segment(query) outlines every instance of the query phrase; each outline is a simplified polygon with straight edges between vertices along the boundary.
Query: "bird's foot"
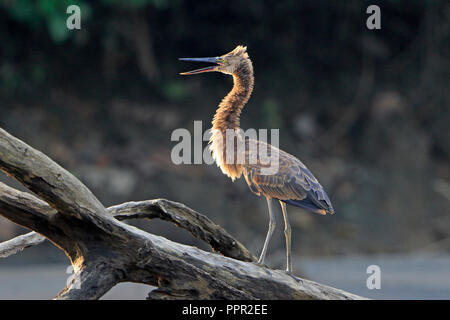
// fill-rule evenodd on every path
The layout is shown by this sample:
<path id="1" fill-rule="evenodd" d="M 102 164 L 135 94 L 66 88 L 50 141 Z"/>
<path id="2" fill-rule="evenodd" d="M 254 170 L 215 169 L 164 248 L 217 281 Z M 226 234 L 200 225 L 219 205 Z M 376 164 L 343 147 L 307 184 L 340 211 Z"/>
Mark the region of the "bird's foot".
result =
<path id="1" fill-rule="evenodd" d="M 268 268 L 268 267 L 264 262 L 258 261 L 256 262 L 252 262 L 256 265 L 264 268 Z"/>
<path id="2" fill-rule="evenodd" d="M 294 275 L 291 271 L 285 270 L 285 273 L 295 280 L 295 281 L 303 283 L 303 279 L 300 278 Z"/>

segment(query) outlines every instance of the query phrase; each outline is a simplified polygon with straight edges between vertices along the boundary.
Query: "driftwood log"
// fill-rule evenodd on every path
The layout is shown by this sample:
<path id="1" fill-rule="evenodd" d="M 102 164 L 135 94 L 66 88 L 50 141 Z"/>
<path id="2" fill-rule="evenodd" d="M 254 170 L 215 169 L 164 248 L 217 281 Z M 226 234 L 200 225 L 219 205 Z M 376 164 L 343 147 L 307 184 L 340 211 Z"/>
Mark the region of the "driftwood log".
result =
<path id="1" fill-rule="evenodd" d="M 44 154 L 34 149 L 0 128 L 0 170 L 23 184 L 31 193 L 21 192 L 0 182 L 0 214 L 10 220 L 33 231 L 0 244 L 0 258 L 9 256 L 29 246 L 36 245 L 47 239 L 66 253 L 74 269 L 72 280 L 55 298 L 60 299 L 98 299 L 120 282 L 133 282 L 151 285 L 158 288 L 149 293 L 149 299 L 361 299 L 361 297 L 343 291 L 289 275 L 280 270 L 275 270 L 255 264 L 255 258 L 244 246 L 208 218 L 182 204 L 162 199 L 124 203 L 106 209 L 86 186 L 71 174 Z M 210 245 L 214 252 L 207 252 L 191 246 L 183 245 L 143 231 L 122 221 L 137 218 L 157 218 L 175 223 Z"/>

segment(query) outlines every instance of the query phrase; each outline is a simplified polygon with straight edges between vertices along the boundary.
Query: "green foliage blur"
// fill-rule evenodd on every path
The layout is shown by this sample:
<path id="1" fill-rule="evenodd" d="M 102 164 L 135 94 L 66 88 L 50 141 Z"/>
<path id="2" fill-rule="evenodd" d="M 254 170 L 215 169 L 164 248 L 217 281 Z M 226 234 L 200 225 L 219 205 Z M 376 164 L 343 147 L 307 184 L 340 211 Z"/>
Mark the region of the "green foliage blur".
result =
<path id="1" fill-rule="evenodd" d="M 12 19 L 13 19 L 20 23 L 26 24 L 31 29 L 37 29 L 44 25 L 46 27 L 50 37 L 56 43 L 65 41 L 71 34 L 70 30 L 62 27 L 65 23 L 67 18 L 66 9 L 69 6 L 73 4 L 79 6 L 82 11 L 85 18 L 89 17 L 90 8 L 84 1 L 60 0 L 56 1 L 50 0 L 40 0 L 36 1 L 32 0 L 7 1 L 5 7 Z"/>

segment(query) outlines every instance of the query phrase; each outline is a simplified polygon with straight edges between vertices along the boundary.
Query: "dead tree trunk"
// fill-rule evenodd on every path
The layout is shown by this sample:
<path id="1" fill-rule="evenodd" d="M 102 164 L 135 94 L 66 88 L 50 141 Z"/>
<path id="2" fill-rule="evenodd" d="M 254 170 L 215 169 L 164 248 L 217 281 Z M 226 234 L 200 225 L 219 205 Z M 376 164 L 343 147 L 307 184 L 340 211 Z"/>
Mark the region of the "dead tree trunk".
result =
<path id="1" fill-rule="evenodd" d="M 55 299 L 98 299 L 119 282 L 134 282 L 152 285 L 158 288 L 149 293 L 150 299 L 360 299 L 361 297 L 307 280 L 290 276 L 282 271 L 256 265 L 254 258 L 247 249 L 224 230 L 204 216 L 181 204 L 162 199 L 125 203 L 106 209 L 85 185 L 47 156 L 0 129 L 0 169 L 18 181 L 35 194 L 22 192 L 0 183 L 0 214 L 9 220 L 35 231 L 0 244 L 0 257 L 6 257 L 24 248 L 44 241 L 44 237 L 63 250 L 72 263 L 75 273 L 70 284 L 57 295 Z M 143 231 L 120 221 L 135 218 L 157 218 L 173 222 L 209 244 L 215 252 L 207 252 L 194 247 L 183 245 Z"/>

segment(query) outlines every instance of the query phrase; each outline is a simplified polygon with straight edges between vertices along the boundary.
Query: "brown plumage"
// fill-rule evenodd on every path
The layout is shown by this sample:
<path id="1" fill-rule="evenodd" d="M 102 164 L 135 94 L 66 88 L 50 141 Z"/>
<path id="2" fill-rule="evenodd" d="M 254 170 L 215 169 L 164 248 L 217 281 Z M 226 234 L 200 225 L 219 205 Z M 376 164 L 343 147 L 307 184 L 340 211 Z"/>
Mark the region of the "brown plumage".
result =
<path id="1" fill-rule="evenodd" d="M 180 60 L 213 62 L 217 65 L 183 73 L 181 74 L 193 74 L 216 71 L 232 75 L 234 83 L 233 88 L 221 102 L 214 116 L 212 123 L 212 135 L 210 141 L 210 147 L 213 157 L 223 173 L 229 176 L 233 181 L 243 175 L 251 191 L 256 194 L 265 196 L 268 203 L 270 218 L 269 229 L 259 262 L 263 263 L 268 245 L 275 226 L 275 220 L 272 212 L 271 199 L 279 200 L 282 208 L 285 225 L 285 229 L 287 252 L 287 271 L 291 273 L 290 242 L 290 228 L 286 208 L 286 203 L 320 214 L 334 213 L 333 207 L 323 188 L 314 176 L 301 161 L 292 155 L 264 142 L 248 138 L 242 132 L 240 128 L 240 115 L 244 106 L 248 101 L 253 90 L 254 81 L 253 66 L 246 51 L 246 47 L 238 46 L 233 51 L 220 57 L 208 58 L 184 58 Z M 276 172 L 268 174 L 264 170 L 269 168 L 273 159 L 278 159 L 278 167 Z M 242 143 L 242 148 L 238 149 L 239 143 Z"/>

